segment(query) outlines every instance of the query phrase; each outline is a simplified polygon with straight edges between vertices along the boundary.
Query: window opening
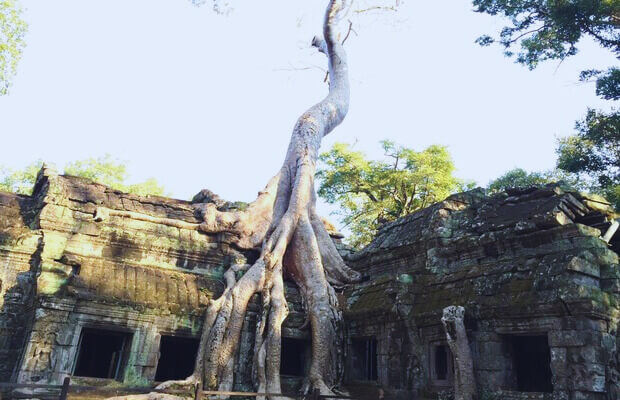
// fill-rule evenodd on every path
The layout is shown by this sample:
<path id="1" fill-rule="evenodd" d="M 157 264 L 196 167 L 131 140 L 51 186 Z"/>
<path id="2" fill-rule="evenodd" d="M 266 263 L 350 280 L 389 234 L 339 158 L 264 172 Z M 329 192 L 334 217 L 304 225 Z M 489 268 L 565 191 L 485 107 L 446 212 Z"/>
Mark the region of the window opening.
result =
<path id="1" fill-rule="evenodd" d="M 193 373 L 199 345 L 199 339 L 170 336 L 161 336 L 159 349 L 160 354 L 155 377 L 155 380 L 160 382 L 170 380 L 175 380 L 184 379 Z"/>
<path id="2" fill-rule="evenodd" d="M 516 390 L 523 392 L 553 392 L 551 367 L 550 366 L 550 349 L 548 343 L 547 335 L 539 335 L 537 336 L 508 336 L 508 340 L 511 346 L 514 371 L 516 375 Z"/>
<path id="3" fill-rule="evenodd" d="M 446 342 L 442 340 L 442 342 L 429 343 L 429 349 L 430 377 L 433 384 L 440 386 L 445 386 L 450 385 L 453 380 L 454 372 L 454 367 L 453 356 Z"/>
<path id="4" fill-rule="evenodd" d="M 119 332 L 85 328 L 82 330 L 79 345 L 78 356 L 74 371 L 74 376 L 114 379 L 118 380 L 122 379 L 124 366 L 131 339 L 131 334 Z"/>
<path id="5" fill-rule="evenodd" d="M 352 365 L 351 378 L 357 380 L 373 381 L 378 379 L 377 368 L 377 341 L 375 337 L 370 337 L 366 338 L 355 338 L 351 339 L 351 351 Z"/>
<path id="6" fill-rule="evenodd" d="M 305 376 L 309 350 L 310 348 L 307 340 L 282 337 L 281 354 L 280 375 L 299 376 Z"/>
<path id="7" fill-rule="evenodd" d="M 435 375 L 437 380 L 446 380 L 448 375 L 448 355 L 447 346 L 443 345 L 439 345 L 435 347 Z"/>

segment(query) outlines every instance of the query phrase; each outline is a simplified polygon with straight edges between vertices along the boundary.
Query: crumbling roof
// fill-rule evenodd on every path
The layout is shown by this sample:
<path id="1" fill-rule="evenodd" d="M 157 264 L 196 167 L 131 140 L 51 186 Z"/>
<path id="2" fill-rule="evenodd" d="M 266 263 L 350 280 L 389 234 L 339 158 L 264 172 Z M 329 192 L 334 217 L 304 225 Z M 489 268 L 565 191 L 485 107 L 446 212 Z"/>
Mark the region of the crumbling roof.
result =
<path id="1" fill-rule="evenodd" d="M 398 292 L 407 293 L 417 319 L 429 315 L 434 322 L 442 307 L 452 304 L 468 304 L 480 314 L 531 315 L 551 315 L 568 312 L 594 313 L 600 316 L 609 315 L 617 307 L 620 288 L 620 274 L 617 267 L 618 257 L 614 251 L 620 242 L 620 235 L 613 236 L 609 246 L 602 238 L 617 216 L 610 204 L 600 197 L 566 191 L 555 185 L 517 189 L 487 197 L 481 189 L 450 196 L 444 201 L 383 226 L 374 240 L 366 248 L 349 258 L 349 263 L 368 278 L 366 282 L 347 289 L 347 312 L 349 316 L 358 318 L 371 313 L 388 314 L 394 311 L 399 297 Z M 398 277 L 405 274 L 411 278 L 409 283 L 400 282 Z"/>
<path id="2" fill-rule="evenodd" d="M 387 224 L 382 227 L 373 241 L 365 248 L 352 257 L 358 259 L 366 257 L 370 254 L 413 244 L 423 240 L 465 237 L 469 234 L 479 235 L 483 233 L 511 229 L 520 234 L 574 223 L 578 223 L 595 228 L 604 233 L 618 216 L 609 202 L 599 196 L 571 191 L 565 191 L 555 184 L 539 187 L 517 188 L 496 195 L 486 196 L 481 188 L 453 195 L 441 202 Z M 620 234 L 612 239 L 612 245 L 620 244 Z"/>

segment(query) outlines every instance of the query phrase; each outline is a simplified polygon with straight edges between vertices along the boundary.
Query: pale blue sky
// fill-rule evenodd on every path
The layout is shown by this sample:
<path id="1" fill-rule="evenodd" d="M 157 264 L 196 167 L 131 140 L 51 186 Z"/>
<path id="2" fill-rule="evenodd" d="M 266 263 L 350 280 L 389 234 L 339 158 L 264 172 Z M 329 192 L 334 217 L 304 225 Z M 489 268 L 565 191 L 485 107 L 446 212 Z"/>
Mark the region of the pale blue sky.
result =
<path id="1" fill-rule="evenodd" d="M 132 182 L 155 176 L 177 198 L 189 198 L 204 186 L 231 200 L 251 200 L 280 166 L 292 127 L 299 114 L 323 96 L 327 87 L 322 82 L 325 59 L 307 46 L 314 34 L 319 33 L 324 3 L 310 0 L 235 1 L 235 11 L 226 17 L 215 15 L 208 6 L 197 8 L 183 0 L 22 0 L 30 30 L 26 38 L 28 45 L 9 96 L 0 97 L 0 164 L 18 169 L 39 158 L 63 166 L 66 162 L 107 153 L 128 162 Z M 613 65 L 614 57 L 591 42 L 583 43 L 580 54 L 561 63 L 548 61 L 533 72 L 503 57 L 499 48 L 481 48 L 473 42 L 481 34 L 495 32 L 503 25 L 500 19 L 472 13 L 470 0 L 432 1 L 406 0 L 398 14 L 368 15 L 355 21 L 358 34 L 347 41 L 352 83 L 352 103 L 348 118 L 323 144 L 325 150 L 335 141 L 354 142 L 370 156 L 381 157 L 378 141 L 387 138 L 419 150 L 433 143 L 448 145 L 458 169 L 458 177 L 476 180 L 480 185 L 516 166 L 531 170 L 550 169 L 555 164 L 555 138 L 572 133 L 574 121 L 585 113 L 587 106 L 609 107 L 595 97 L 593 85 L 576 82 L 579 70 Z"/>

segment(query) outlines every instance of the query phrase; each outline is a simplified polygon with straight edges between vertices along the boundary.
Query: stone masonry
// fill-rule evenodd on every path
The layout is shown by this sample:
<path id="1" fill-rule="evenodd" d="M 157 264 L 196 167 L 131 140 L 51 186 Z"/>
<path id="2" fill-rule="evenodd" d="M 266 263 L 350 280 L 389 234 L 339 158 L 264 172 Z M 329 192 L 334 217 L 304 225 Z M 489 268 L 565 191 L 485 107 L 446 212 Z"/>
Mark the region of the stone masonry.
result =
<path id="1" fill-rule="evenodd" d="M 618 327 L 620 287 L 616 238 L 610 245 L 601 239 L 615 216 L 609 204 L 602 199 L 563 191 L 557 186 L 516 190 L 487 198 L 480 190 L 454 195 L 444 201 L 384 226 L 370 246 L 349 257 L 348 263 L 369 277 L 368 281 L 346 290 L 347 308 L 345 317 L 349 347 L 358 338 L 377 338 L 378 380 L 392 395 L 407 398 L 437 395 L 452 389 L 451 360 L 444 366 L 436 359 L 445 353 L 445 338 L 440 321 L 443 308 L 452 305 L 465 306 L 466 325 L 473 354 L 476 379 L 483 398 L 511 399 L 534 398 L 572 399 L 616 399 L 620 388 L 618 380 Z M 354 374 L 355 358 L 350 358 L 349 379 Z"/>
<path id="2" fill-rule="evenodd" d="M 345 354 L 345 384 L 349 391 L 362 397 L 374 396 L 377 385 L 382 385 L 388 398 L 449 398 L 454 380 L 454 365 L 441 323 L 442 309 L 453 304 L 466 309 L 465 324 L 472 351 L 476 381 L 482 399 L 617 399 L 620 388 L 618 322 L 619 318 L 620 274 L 618 267 L 619 233 L 608 243 L 602 239 L 616 216 L 605 200 L 550 187 L 517 189 L 488 198 L 480 190 L 454 195 L 444 201 L 384 226 L 371 244 L 359 252 L 347 251 L 333 234 L 348 264 L 364 274 L 364 282 L 346 289 L 340 296 L 345 318 L 344 343 L 335 343 Z M 164 341 L 198 339 L 206 304 L 223 290 L 222 274 L 234 262 L 252 262 L 259 253 L 237 249 L 228 235 L 201 232 L 199 215 L 193 202 L 150 196 L 142 197 L 123 193 L 85 179 L 59 175 L 46 167 L 39 173 L 32 197 L 0 192 L 0 381 L 58 383 L 71 374 L 76 382 L 93 384 L 151 385 L 156 379 L 159 365 L 165 362 Z M 285 285 L 291 313 L 283 326 L 283 384 L 288 391 L 297 389 L 307 366 L 309 340 L 301 298 L 293 283 Z M 254 301 L 246 318 L 236 368 L 235 389 L 252 389 L 250 368 L 258 299 Z M 78 360 L 88 352 L 106 349 L 87 349 L 89 336 L 105 334 L 115 351 L 105 379 L 85 375 L 95 367 Z M 214 202 L 219 207 L 236 207 L 207 193 L 194 201 Z"/>

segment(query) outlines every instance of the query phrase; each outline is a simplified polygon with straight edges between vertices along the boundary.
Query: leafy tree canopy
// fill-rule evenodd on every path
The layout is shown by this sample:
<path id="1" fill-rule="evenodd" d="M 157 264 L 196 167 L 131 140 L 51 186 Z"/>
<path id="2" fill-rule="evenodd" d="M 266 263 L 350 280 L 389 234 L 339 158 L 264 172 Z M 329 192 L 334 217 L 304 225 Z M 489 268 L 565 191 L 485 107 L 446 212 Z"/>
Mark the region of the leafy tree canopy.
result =
<path id="1" fill-rule="evenodd" d="M 577 44 L 584 35 L 590 36 L 600 45 L 620 58 L 620 1 L 616 0 L 472 0 L 476 12 L 505 16 L 511 23 L 502 29 L 496 38 L 485 35 L 476 40 L 483 46 L 497 42 L 503 47 L 508 57 L 516 56 L 516 61 L 532 69 L 544 60 L 557 59 L 561 60 L 577 53 Z M 567 174 L 578 174 L 581 187 L 587 186 L 589 190 L 603 195 L 620 206 L 619 146 L 620 134 L 620 116 L 618 108 L 607 112 L 589 109 L 585 118 L 576 123 L 577 134 L 559 140 L 557 168 Z M 620 100 L 620 68 L 615 66 L 604 70 L 592 69 L 584 71 L 579 75 L 582 81 L 596 80 L 596 94 L 606 100 Z M 532 180 L 547 178 L 533 173 L 525 177 L 518 174 L 514 170 L 492 183 L 499 187 L 505 179 L 527 179 Z"/>
<path id="2" fill-rule="evenodd" d="M 616 68 L 610 68 L 606 71 L 596 70 L 590 70 L 582 71 L 580 75 L 580 81 L 587 81 L 593 78 L 596 78 L 596 94 L 606 100 L 616 100 L 620 99 L 620 69 Z"/>
<path id="3" fill-rule="evenodd" d="M 0 167 L 0 191 L 14 192 L 20 194 L 31 194 L 36 178 L 38 172 L 44 163 L 40 160 L 30 164 L 21 170 L 13 171 L 5 167 Z"/>
<path id="4" fill-rule="evenodd" d="M 560 139 L 557 151 L 558 155 L 557 167 L 567 172 L 578 174 L 586 179 L 593 180 L 593 190 L 600 193 L 615 204 L 617 210 L 620 210 L 620 116 L 616 110 L 608 113 L 600 112 L 590 109 L 583 120 L 576 122 L 578 134 Z"/>
<path id="5" fill-rule="evenodd" d="M 591 37 L 604 48 L 608 49 L 617 56 L 620 56 L 620 1 L 616 0 L 473 0 L 474 11 L 487 14 L 505 16 L 511 23 L 505 26 L 495 38 L 485 34 L 476 40 L 482 47 L 497 42 L 504 48 L 504 54 L 509 57 L 516 57 L 517 62 L 533 69 L 542 61 L 553 59 L 561 60 L 578 53 L 577 44 L 583 35 L 587 35 Z M 584 71 L 581 76 L 582 80 L 597 78 L 597 94 L 606 99 L 618 99 L 620 95 L 620 69 L 613 67 L 606 71 L 594 70 Z"/>
<path id="6" fill-rule="evenodd" d="M 533 69 L 539 62 L 551 59 L 562 59 L 577 53 L 577 43 L 584 34 L 594 38 L 602 47 L 610 49 L 614 54 L 620 54 L 620 3 L 616 0 L 473 0 L 474 11 L 494 15 L 501 15 L 510 19 L 510 25 L 504 27 L 496 38 L 486 35 L 479 38 L 477 42 L 482 45 L 488 45 L 497 41 L 504 47 L 507 56 L 515 56 L 514 46 L 521 46 L 516 55 L 516 61 Z"/>
<path id="7" fill-rule="evenodd" d="M 504 191 L 510 188 L 521 187 L 538 186 L 553 183 L 558 183 L 562 186 L 572 189 L 582 190 L 586 189 L 579 180 L 577 176 L 558 169 L 541 172 L 533 172 L 529 173 L 525 170 L 521 168 L 515 168 L 508 171 L 499 177 L 493 180 L 488 184 L 487 189 L 490 193 L 496 193 Z"/>
<path id="8" fill-rule="evenodd" d="M 112 159 L 110 155 L 96 158 L 90 158 L 73 162 L 67 164 L 64 170 L 65 174 L 86 178 L 103 184 L 122 191 L 139 195 L 165 195 L 164 187 L 159 184 L 154 178 L 150 178 L 141 183 L 135 184 L 125 184 L 128 177 L 125 165 L 117 160 Z M 6 168 L 0 168 L 0 190 L 13 192 L 30 195 L 36 179 L 37 174 L 44 162 L 39 160 L 18 171 L 12 171 Z"/>
<path id="9" fill-rule="evenodd" d="M 25 43 L 23 38 L 27 30 L 27 25 L 21 18 L 22 11 L 15 0 L 0 0 L 0 95 L 4 95 L 8 93 L 12 77 L 16 74 L 17 69 L 17 65 L 21 57 Z"/>
<path id="10" fill-rule="evenodd" d="M 336 143 L 331 149 L 320 156 L 321 166 L 317 173 L 320 183 L 318 194 L 330 204 L 338 204 L 342 210 L 337 213 L 341 216 L 343 223 L 350 228 L 352 234 L 348 242 L 355 247 L 360 247 L 370 242 L 380 225 L 391 221 L 442 200 L 450 194 L 463 188 L 463 183 L 453 175 L 455 168 L 448 150 L 444 146 L 433 145 L 420 152 L 400 146 L 385 139 L 381 144 L 386 156 L 386 160 L 368 160 L 362 152 L 354 151 L 348 144 Z"/>

